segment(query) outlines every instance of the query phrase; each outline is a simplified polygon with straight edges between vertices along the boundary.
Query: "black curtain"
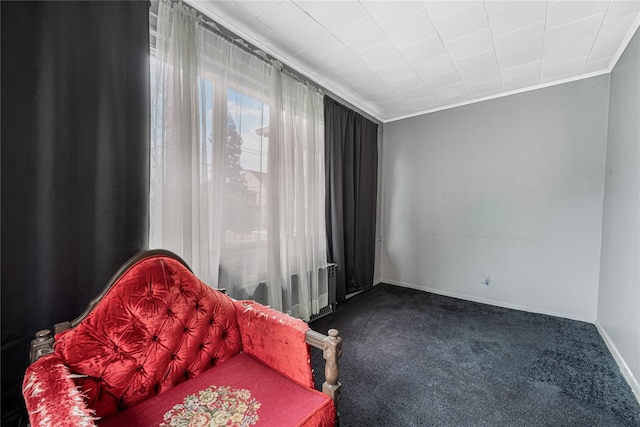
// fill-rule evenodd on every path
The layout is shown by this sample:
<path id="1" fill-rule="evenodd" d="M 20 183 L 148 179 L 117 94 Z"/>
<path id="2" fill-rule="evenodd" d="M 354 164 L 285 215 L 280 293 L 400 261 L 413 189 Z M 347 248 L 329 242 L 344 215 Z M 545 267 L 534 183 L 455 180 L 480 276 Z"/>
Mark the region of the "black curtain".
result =
<path id="1" fill-rule="evenodd" d="M 375 249 L 378 151 L 377 146 L 377 124 L 326 96 L 324 100 L 326 184 L 326 222 L 329 260 L 337 264 L 336 282 L 338 302 L 344 301 L 347 294 L 371 288 L 373 284 Z"/>
<path id="2" fill-rule="evenodd" d="M 121 264 L 148 244 L 148 147 L 149 113 L 149 2 L 110 1 L 100 2 L 13 2 L 1 1 L 2 69 L 1 221 L 2 233 L 1 273 L 2 337 L 2 426 L 27 425 L 20 385 L 28 363 L 29 343 L 35 331 L 78 316 Z"/>

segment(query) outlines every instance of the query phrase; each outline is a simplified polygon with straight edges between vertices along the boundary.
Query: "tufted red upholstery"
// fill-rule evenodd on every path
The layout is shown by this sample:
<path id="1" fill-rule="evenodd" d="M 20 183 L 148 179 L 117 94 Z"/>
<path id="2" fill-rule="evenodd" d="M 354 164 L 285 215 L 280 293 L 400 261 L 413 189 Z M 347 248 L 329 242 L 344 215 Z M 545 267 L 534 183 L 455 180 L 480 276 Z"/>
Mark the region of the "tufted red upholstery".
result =
<path id="1" fill-rule="evenodd" d="M 306 332 L 310 329 L 307 323 L 252 301 L 234 301 L 241 334 L 243 352 L 251 355 L 272 369 L 304 387 L 313 388 L 314 384 L 312 370 L 310 349 L 305 340 Z M 274 328 L 274 323 L 285 326 L 286 328 Z"/>
<path id="2" fill-rule="evenodd" d="M 114 284 L 94 310 L 76 327 L 56 336 L 55 353 L 72 372 L 89 376 L 77 381 L 87 396 L 87 404 L 95 410 L 98 417 L 103 417 L 134 405 L 204 371 L 210 367 L 222 363 L 241 351 L 241 340 L 234 305 L 230 298 L 208 287 L 179 262 L 170 258 L 157 256 L 144 259 L 133 266 Z"/>

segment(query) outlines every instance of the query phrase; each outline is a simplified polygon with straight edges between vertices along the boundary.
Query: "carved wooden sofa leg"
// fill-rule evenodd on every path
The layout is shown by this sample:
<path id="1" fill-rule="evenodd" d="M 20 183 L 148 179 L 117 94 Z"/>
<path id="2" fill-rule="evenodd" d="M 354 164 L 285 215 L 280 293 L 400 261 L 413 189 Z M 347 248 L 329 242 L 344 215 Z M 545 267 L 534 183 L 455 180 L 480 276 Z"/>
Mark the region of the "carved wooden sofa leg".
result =
<path id="1" fill-rule="evenodd" d="M 306 342 L 313 347 L 322 350 L 325 361 L 325 381 L 322 386 L 322 391 L 333 399 L 336 407 L 337 418 L 336 419 L 336 426 L 338 426 L 340 417 L 338 407 L 342 385 L 339 381 L 339 361 L 342 355 L 342 338 L 338 336 L 339 332 L 335 329 L 328 330 L 328 336 L 312 330 L 306 331 Z"/>

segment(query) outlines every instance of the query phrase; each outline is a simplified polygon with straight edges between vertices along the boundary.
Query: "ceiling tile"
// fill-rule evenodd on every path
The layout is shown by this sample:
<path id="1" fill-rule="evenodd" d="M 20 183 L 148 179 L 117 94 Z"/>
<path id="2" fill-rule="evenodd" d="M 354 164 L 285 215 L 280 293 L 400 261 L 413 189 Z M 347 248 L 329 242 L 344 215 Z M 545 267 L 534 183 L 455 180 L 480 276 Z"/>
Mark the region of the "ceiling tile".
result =
<path id="1" fill-rule="evenodd" d="M 283 1 L 258 16 L 258 20 L 272 28 L 280 34 L 287 35 L 294 37 L 305 33 L 319 25 L 307 14 L 293 3 L 287 1 Z M 288 25 L 282 25 L 285 21 Z"/>
<path id="2" fill-rule="evenodd" d="M 544 38 L 545 23 L 544 19 L 513 31 L 503 34 L 499 36 L 493 35 L 493 41 L 497 55 L 504 55 L 521 49 L 525 46 L 535 45 L 543 42 Z"/>
<path id="3" fill-rule="evenodd" d="M 540 80 L 544 82 L 551 80 L 567 78 L 572 76 L 579 75 L 586 62 L 586 60 L 582 58 L 578 58 L 565 61 L 559 61 L 543 60 L 540 75 Z"/>
<path id="4" fill-rule="evenodd" d="M 445 47 L 438 36 L 434 36 L 420 41 L 414 44 L 400 49 L 402 56 L 408 61 L 414 63 L 419 63 L 435 56 L 439 56 L 446 53 Z"/>
<path id="5" fill-rule="evenodd" d="M 356 53 L 362 60 L 374 70 L 386 65 L 391 61 L 399 60 L 402 56 L 395 46 L 391 41 L 387 40 L 383 42 L 357 52 Z"/>
<path id="6" fill-rule="evenodd" d="M 432 17 L 434 25 L 443 41 L 446 42 L 465 36 L 484 28 L 488 28 L 488 24 L 486 12 L 482 3 L 479 3 L 473 6 L 455 14 L 441 19 L 436 19 Z"/>
<path id="7" fill-rule="evenodd" d="M 595 37 L 589 37 L 589 38 L 555 47 L 552 46 L 544 49 L 543 55 L 543 59 L 562 60 L 566 60 L 576 58 L 587 58 L 593 47 L 595 39 Z"/>
<path id="8" fill-rule="evenodd" d="M 359 60 L 357 62 L 347 65 L 341 67 L 341 72 L 345 78 L 356 80 L 361 79 L 368 79 L 372 78 L 377 77 L 377 74 L 367 66 L 363 61 Z"/>
<path id="9" fill-rule="evenodd" d="M 597 33 L 602 23 L 605 14 L 600 14 L 559 27 L 554 28 L 546 31 L 544 43 L 549 46 L 559 46 L 570 43 L 590 37 Z"/>
<path id="10" fill-rule="evenodd" d="M 458 82 L 450 85 L 444 86 L 440 86 L 432 91 L 437 95 L 439 99 L 446 99 L 464 97 L 468 96 L 466 88 L 462 82 Z"/>
<path id="11" fill-rule="evenodd" d="M 501 68 L 511 68 L 526 64 L 539 59 L 542 57 L 542 50 L 543 46 L 541 42 L 540 44 L 529 46 L 523 49 L 501 56 L 497 56 L 497 62 Z"/>
<path id="12" fill-rule="evenodd" d="M 221 16 L 234 17 L 238 14 L 242 14 L 254 17 L 256 16 L 252 13 L 240 7 L 236 1 L 228 1 L 226 2 L 206 2 L 207 9 L 215 14 L 219 14 Z"/>
<path id="13" fill-rule="evenodd" d="M 380 79 L 381 78 L 373 73 L 373 77 L 366 80 L 356 80 L 350 79 L 348 82 L 349 85 L 356 88 L 362 92 L 363 96 L 370 98 L 381 99 L 384 95 L 389 93 L 392 89 L 389 84 Z"/>
<path id="14" fill-rule="evenodd" d="M 408 111 L 408 113 L 413 113 L 416 111 L 421 111 L 425 110 L 430 109 L 437 105 L 438 100 L 439 101 L 438 97 L 435 94 L 427 97 L 418 98 L 411 102 L 411 105 L 414 107 L 412 111 Z"/>
<path id="15" fill-rule="evenodd" d="M 459 60 L 454 61 L 455 67 L 458 71 L 462 74 L 484 69 L 496 65 L 496 61 L 495 52 L 492 50 L 487 50 L 476 55 Z"/>
<path id="16" fill-rule="evenodd" d="M 403 58 L 399 59 L 399 60 L 392 62 L 376 70 L 380 78 L 386 82 L 395 82 L 414 75 L 416 74 L 407 61 Z"/>
<path id="17" fill-rule="evenodd" d="M 393 93 L 393 96 L 390 97 L 399 99 L 401 98 L 400 91 L 404 91 L 406 89 L 406 85 L 405 81 L 401 80 L 400 81 L 388 83 L 383 81 L 382 85 L 383 91 L 381 92 L 386 94 Z M 413 79 L 410 76 L 409 79 Z M 387 98 L 389 97 L 387 94 Z"/>
<path id="18" fill-rule="evenodd" d="M 467 85 L 467 91 L 470 96 L 478 97 L 487 96 L 493 94 L 499 93 L 502 89 L 501 84 L 499 79 L 495 79 L 493 80 L 484 82 L 479 84 L 471 85 Z"/>
<path id="19" fill-rule="evenodd" d="M 303 37 L 299 36 L 294 37 L 290 34 L 284 34 L 278 31 L 275 31 L 271 33 L 269 37 L 273 44 L 278 47 L 278 49 L 285 53 L 289 56 L 296 56 L 302 52 L 305 51 L 306 47 L 305 39 Z"/>
<path id="20" fill-rule="evenodd" d="M 335 33 L 336 37 L 355 52 L 366 49 L 371 46 L 382 42 L 386 40 L 387 36 L 377 23 L 368 16 L 363 19 L 357 21 L 351 25 Z"/>
<path id="21" fill-rule="evenodd" d="M 518 3 L 522 3 L 523 0 L 514 0 L 510 1 L 491 1 L 485 2 L 485 8 L 488 15 L 493 15 L 502 10 L 512 6 L 516 6 Z"/>
<path id="22" fill-rule="evenodd" d="M 409 111 L 408 108 L 408 104 L 406 100 L 398 99 L 394 99 L 396 100 L 389 101 L 384 103 L 384 107 L 385 107 L 392 111 L 397 111 L 401 113 L 399 114 L 405 114 L 405 112 Z"/>
<path id="23" fill-rule="evenodd" d="M 394 110 L 399 111 L 400 114 L 404 114 L 405 109 L 409 104 L 406 99 L 402 99 L 398 96 L 392 97 L 387 96 L 384 100 L 378 102 L 386 109 Z"/>
<path id="24" fill-rule="evenodd" d="M 603 23 L 596 40 L 596 44 L 601 44 L 616 40 L 621 40 L 626 36 L 637 17 L 637 15 L 628 15 L 612 20 L 606 19 Z"/>
<path id="25" fill-rule="evenodd" d="M 337 32 L 368 16 L 368 14 L 362 6 L 360 2 L 350 1 L 340 2 L 339 6 L 334 2 L 324 1 L 295 1 L 295 5 L 303 10 L 315 20 L 330 31 Z M 291 22 L 287 20 L 281 20 L 279 25 L 284 26 L 291 24 Z M 335 9 L 339 7 L 339 12 Z"/>
<path id="26" fill-rule="evenodd" d="M 465 85 L 475 85 L 483 83 L 490 81 L 499 79 L 500 75 L 498 68 L 496 65 L 490 67 L 477 71 L 469 73 L 463 74 L 462 73 L 461 77 Z"/>
<path id="27" fill-rule="evenodd" d="M 540 82 L 537 75 L 524 76 L 524 77 L 517 80 L 510 81 L 506 82 L 502 82 L 502 86 L 503 90 L 508 91 L 516 90 L 525 88 L 529 86 L 534 86 Z"/>
<path id="28" fill-rule="evenodd" d="M 453 84 L 462 83 L 459 74 L 455 71 L 451 72 L 436 76 L 430 78 L 428 84 L 431 90 L 434 91 L 434 88 L 451 85 Z"/>
<path id="29" fill-rule="evenodd" d="M 385 84 L 377 77 L 376 80 L 365 83 L 370 88 L 365 92 L 369 93 L 373 87 L 374 92 L 372 92 L 370 98 L 380 101 L 397 95 L 397 90 L 389 87 L 390 86 Z M 361 88 L 365 85 L 360 85 Z"/>
<path id="30" fill-rule="evenodd" d="M 532 23 L 545 20 L 547 6 L 546 2 L 540 1 L 525 1 L 515 3 L 513 6 L 500 10 L 494 14 L 489 15 L 488 19 L 491 27 L 492 33 L 494 37 L 503 35 L 529 25 Z"/>
<path id="31" fill-rule="evenodd" d="M 605 13 L 609 5 L 609 1 L 595 1 L 560 1 L 549 4 L 547 11 L 547 29 L 555 28 L 596 15 L 600 15 Z"/>
<path id="32" fill-rule="evenodd" d="M 451 107 L 469 101 L 469 97 L 467 93 L 463 95 L 444 97 L 440 98 L 439 106 L 439 110 Z"/>
<path id="33" fill-rule="evenodd" d="M 414 70 L 422 77 L 428 78 L 441 75 L 450 72 L 456 72 L 455 68 L 448 54 L 441 55 L 420 63 L 414 64 Z"/>
<path id="34" fill-rule="evenodd" d="M 420 78 L 420 77 L 414 74 L 407 77 L 391 82 L 385 83 L 385 86 L 397 92 L 402 91 L 406 91 L 407 87 L 419 88 L 423 88 L 428 91 L 429 89 Z"/>
<path id="35" fill-rule="evenodd" d="M 342 69 L 363 62 L 354 56 L 352 51 L 343 45 L 339 45 L 338 47 L 317 58 L 318 68 L 322 69 L 331 68 L 335 68 Z"/>
<path id="36" fill-rule="evenodd" d="M 241 1 L 235 0 L 235 2 L 240 8 L 244 9 L 252 15 L 256 17 L 272 8 L 282 2 L 284 0 L 268 1 L 270 0 L 256 1 L 251 1 L 243 0 Z"/>
<path id="37" fill-rule="evenodd" d="M 415 87 L 402 90 L 398 90 L 398 94 L 401 98 L 410 99 L 415 99 L 415 100 L 435 97 L 435 95 L 426 85 L 421 87 Z"/>
<path id="38" fill-rule="evenodd" d="M 433 103 L 438 101 L 438 96 L 434 94 L 430 94 L 432 95 L 416 98 L 411 102 L 415 102 L 418 105 L 424 108 L 433 105 Z"/>
<path id="39" fill-rule="evenodd" d="M 587 74 L 606 70 L 608 69 L 613 58 L 613 56 L 602 59 L 598 61 L 590 62 L 585 65 L 582 71 L 583 74 Z"/>
<path id="40" fill-rule="evenodd" d="M 452 59 L 455 61 L 474 56 L 476 54 L 493 48 L 493 44 L 491 34 L 489 28 L 485 26 L 485 28 L 449 42 L 445 42 L 445 45 Z"/>
<path id="41" fill-rule="evenodd" d="M 322 69 L 322 75 L 327 78 L 331 79 L 341 86 L 346 87 L 352 88 L 352 84 L 350 80 L 346 79 L 341 67 L 329 67 Z M 371 76 L 370 79 L 374 79 L 372 78 L 376 76 Z M 361 79 L 364 81 L 364 77 Z"/>
<path id="42" fill-rule="evenodd" d="M 613 0 L 610 4 L 609 8 L 607 12 L 607 20 L 614 20 L 621 17 L 631 15 L 637 15 L 640 10 L 640 1 L 627 1 Z"/>
<path id="43" fill-rule="evenodd" d="M 319 57 L 341 46 L 342 44 L 335 36 L 322 27 L 318 26 L 310 31 L 300 40 L 303 48 L 301 52 L 302 56 L 315 57 Z"/>
<path id="44" fill-rule="evenodd" d="M 598 44 L 594 45 L 590 53 L 588 60 L 589 63 L 593 62 L 597 62 L 605 59 L 609 59 L 614 56 L 617 52 L 620 46 L 620 41 L 615 41 L 602 44 Z"/>
<path id="45" fill-rule="evenodd" d="M 273 29 L 256 18 L 254 14 L 240 7 L 236 2 L 230 1 L 223 2 L 203 2 L 208 12 L 214 16 L 219 16 L 224 17 L 223 23 L 241 28 L 250 28 L 253 30 L 249 33 L 258 37 L 267 37 L 273 33 Z"/>
<path id="46" fill-rule="evenodd" d="M 437 35 L 435 28 L 424 10 L 419 10 L 409 15 L 405 16 L 400 20 L 381 22 L 380 24 L 383 30 L 397 47 L 401 48 L 413 45 L 418 41 Z"/>
<path id="47" fill-rule="evenodd" d="M 420 2 L 414 1 L 362 1 L 362 6 L 367 10 L 371 17 L 382 25 L 388 23 L 392 24 L 396 22 L 401 22 L 406 17 L 418 12 L 424 12 L 424 7 Z"/>
<path id="48" fill-rule="evenodd" d="M 184 0 L 189 4 L 207 13 L 217 22 L 304 74 L 337 95 L 383 121 L 427 110 L 438 109 L 460 102 L 553 82 L 609 69 L 633 29 L 640 10 L 640 1 L 597 0 L 427 1 L 376 1 L 238 0 L 232 1 Z"/>
<path id="49" fill-rule="evenodd" d="M 533 76 L 539 76 L 542 61 L 538 59 L 522 65 L 516 67 L 508 68 L 504 68 L 500 70 L 501 82 L 510 82 L 520 80 L 526 77 Z"/>
<path id="50" fill-rule="evenodd" d="M 459 13 L 478 4 L 478 1 L 423 1 L 424 6 L 432 20 L 440 20 L 452 15 Z"/>

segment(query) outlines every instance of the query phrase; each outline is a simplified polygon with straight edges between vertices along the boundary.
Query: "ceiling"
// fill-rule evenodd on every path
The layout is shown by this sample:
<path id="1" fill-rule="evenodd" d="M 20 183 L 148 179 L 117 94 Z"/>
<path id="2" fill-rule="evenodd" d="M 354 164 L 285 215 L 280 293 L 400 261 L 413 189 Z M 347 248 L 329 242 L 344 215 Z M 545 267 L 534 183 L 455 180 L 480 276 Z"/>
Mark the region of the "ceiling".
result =
<path id="1" fill-rule="evenodd" d="M 291 0 L 267 1 L 215 1 L 193 0 L 187 2 L 217 22 L 366 113 L 384 122 L 531 89 L 610 72 L 639 25 L 640 0 L 586 1 L 310 1 Z"/>

